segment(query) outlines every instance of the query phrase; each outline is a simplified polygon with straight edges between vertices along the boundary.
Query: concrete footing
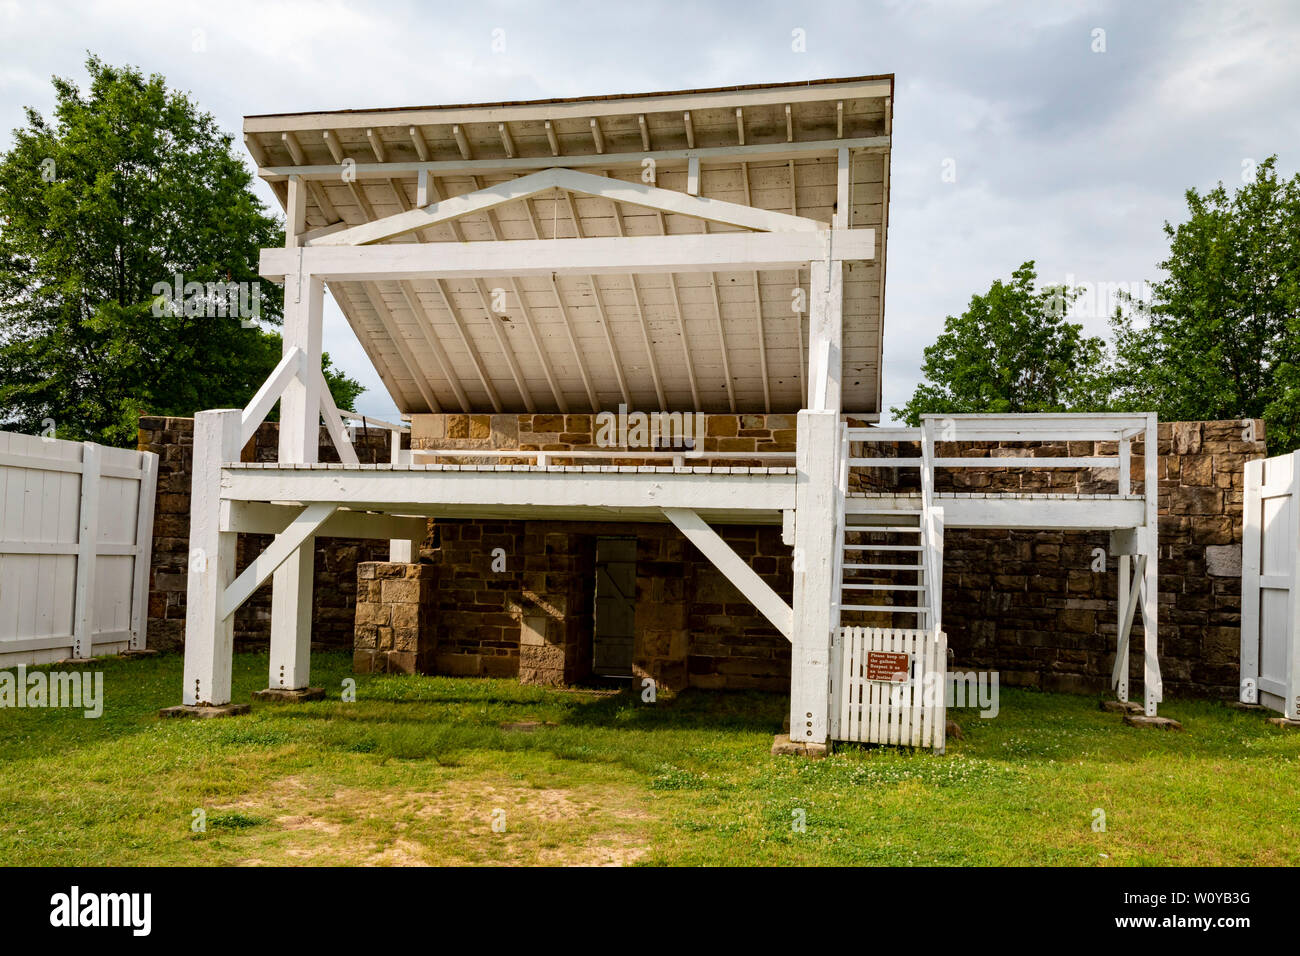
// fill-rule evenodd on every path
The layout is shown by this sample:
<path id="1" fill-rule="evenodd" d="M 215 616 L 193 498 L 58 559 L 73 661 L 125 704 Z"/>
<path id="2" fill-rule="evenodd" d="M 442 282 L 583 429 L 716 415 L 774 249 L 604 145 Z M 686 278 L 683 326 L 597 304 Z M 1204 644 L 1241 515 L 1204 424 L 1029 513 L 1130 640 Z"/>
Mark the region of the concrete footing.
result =
<path id="1" fill-rule="evenodd" d="M 1267 709 L 1261 705 L 1256 703 L 1247 703 L 1239 701 L 1229 701 L 1225 703 L 1227 707 L 1238 710 L 1247 711 L 1259 711 Z"/>
<path id="2" fill-rule="evenodd" d="M 1280 727 L 1294 729 L 1300 729 L 1300 720 L 1294 720 L 1284 717 L 1273 717 L 1268 719 L 1268 723 Z"/>
<path id="3" fill-rule="evenodd" d="M 803 756 L 813 759 L 822 759 L 828 752 L 828 745 L 824 743 L 819 743 L 792 741 L 788 734 L 777 734 L 774 739 L 771 751 L 771 755 L 794 755 Z"/>
<path id="4" fill-rule="evenodd" d="M 221 705 L 178 705 L 161 709 L 158 717 L 167 718 L 196 718 L 205 719 L 236 716 L 249 713 L 251 709 L 249 704 L 228 703 Z"/>
<path id="5" fill-rule="evenodd" d="M 159 650 L 151 648 L 142 648 L 140 649 L 130 649 L 122 652 L 119 656 L 124 659 L 129 659 L 149 657 L 154 657 L 160 654 Z"/>
<path id="6" fill-rule="evenodd" d="M 1127 714 L 1140 715 L 1144 713 L 1144 709 L 1142 705 L 1134 701 L 1103 700 L 1100 704 L 1100 709 L 1105 712 Z"/>
<path id="7" fill-rule="evenodd" d="M 300 689 L 278 688 L 268 688 L 254 692 L 252 696 L 254 700 L 265 702 L 274 702 L 297 703 L 325 699 L 325 692 L 323 687 L 309 687 Z"/>
<path id="8" fill-rule="evenodd" d="M 1180 731 L 1183 729 L 1180 722 L 1170 718 L 1159 716 L 1148 717 L 1143 715 L 1134 715 L 1130 714 L 1123 717 L 1124 723 L 1133 727 Z"/>

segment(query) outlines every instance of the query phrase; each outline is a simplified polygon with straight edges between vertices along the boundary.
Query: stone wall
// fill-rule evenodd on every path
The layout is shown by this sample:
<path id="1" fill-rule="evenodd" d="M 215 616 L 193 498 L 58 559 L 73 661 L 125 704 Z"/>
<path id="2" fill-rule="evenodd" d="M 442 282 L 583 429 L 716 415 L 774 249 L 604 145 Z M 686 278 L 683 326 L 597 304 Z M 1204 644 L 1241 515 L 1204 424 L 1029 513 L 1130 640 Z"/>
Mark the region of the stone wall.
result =
<path id="1" fill-rule="evenodd" d="M 637 541 L 634 673 L 675 691 L 686 687 L 788 689 L 789 644 L 675 527 L 639 523 L 439 520 L 433 545 L 421 554 L 441 571 L 434 599 L 437 642 L 436 673 L 519 677 L 523 682 L 555 685 L 579 682 L 591 673 L 595 547 L 598 537 L 634 537 Z M 721 527 L 718 532 L 777 591 L 790 600 L 790 549 L 781 543 L 779 528 Z"/>
<path id="2" fill-rule="evenodd" d="M 155 452 L 159 460 L 148 606 L 147 644 L 155 649 L 177 649 L 183 645 L 189 544 L 189 505 L 192 479 L 193 419 L 149 416 L 140 418 L 137 449 Z M 315 567 L 315 605 L 313 641 L 329 646 L 352 647 L 355 621 L 356 567 L 359 560 L 385 560 L 389 554 L 387 541 L 331 539 L 317 541 Z M 236 614 L 235 633 L 236 646 L 253 647 L 270 642 L 270 585 L 260 588 Z M 242 461 L 273 461 L 277 459 L 278 422 L 263 423 L 240 455 Z M 370 462 L 391 460 L 389 432 L 373 430 L 359 435 L 355 447 L 360 460 Z M 236 566 L 241 570 L 270 543 L 270 536 L 240 535 Z M 338 461 L 326 431 L 322 428 L 321 461 Z"/>

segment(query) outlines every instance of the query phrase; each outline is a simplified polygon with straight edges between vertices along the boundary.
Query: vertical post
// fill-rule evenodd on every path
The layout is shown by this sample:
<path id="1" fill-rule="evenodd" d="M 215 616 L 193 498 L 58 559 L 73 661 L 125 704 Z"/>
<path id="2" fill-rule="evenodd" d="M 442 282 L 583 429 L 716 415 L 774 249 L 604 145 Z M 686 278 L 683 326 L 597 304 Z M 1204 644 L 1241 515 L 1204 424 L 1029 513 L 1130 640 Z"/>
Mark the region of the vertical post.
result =
<path id="1" fill-rule="evenodd" d="M 825 743 L 829 710 L 830 655 L 837 582 L 833 581 L 834 550 L 838 545 L 836 523 L 836 447 L 839 440 L 838 411 L 801 410 L 797 420 L 797 459 L 793 605 L 794 625 L 792 644 L 790 734 L 792 742 Z"/>
<path id="2" fill-rule="evenodd" d="M 90 658 L 93 654 L 93 642 L 95 578 L 98 538 L 98 520 L 100 489 L 101 448 L 92 442 L 83 442 L 82 453 L 78 536 L 78 550 L 74 607 L 72 654 L 73 658 Z"/>
<path id="3" fill-rule="evenodd" d="M 147 609 L 151 561 L 153 522 L 159 457 L 151 452 L 144 452 L 140 454 L 141 472 L 139 483 L 135 540 L 137 550 L 134 563 L 130 647 L 133 651 L 146 647 Z"/>
<path id="4" fill-rule="evenodd" d="M 850 152 L 847 147 L 842 147 L 837 150 L 837 195 L 833 226 L 837 229 L 848 229 L 851 225 L 851 206 L 852 200 L 850 171 L 851 167 Z"/>
<path id="5" fill-rule="evenodd" d="M 1142 595 L 1144 638 L 1144 686 L 1145 712 L 1147 716 L 1156 716 L 1158 703 L 1163 699 L 1158 661 L 1157 624 L 1158 602 L 1158 429 L 1156 414 L 1147 414 L 1144 444 L 1145 478 L 1144 493 L 1146 524 L 1140 539 L 1146 558 Z"/>
<path id="6" fill-rule="evenodd" d="M 319 460 L 321 387 L 322 377 L 315 373 L 321 366 L 324 283 L 320 277 L 294 274 L 286 275 L 283 341 L 285 351 L 295 346 L 303 350 L 303 373 L 287 385 L 280 400 L 279 462 L 284 463 L 315 463 Z M 269 688 L 302 689 L 308 686 L 309 676 L 315 535 L 309 537 L 274 573 L 273 580 Z"/>
<path id="7" fill-rule="evenodd" d="M 811 390 L 809 408 L 813 410 L 833 410 L 838 416 L 841 406 L 843 273 L 843 262 L 815 260 L 810 265 L 809 356 L 810 364 L 809 378 Z"/>
<path id="8" fill-rule="evenodd" d="M 1130 643 L 1123 632 L 1129 599 L 1132 560 L 1129 554 L 1118 555 L 1117 624 L 1117 661 L 1114 669 L 1118 675 L 1116 686 L 1117 701 L 1127 702 L 1129 698 L 1129 651 Z M 1119 464 L 1118 493 L 1125 496 L 1131 493 L 1131 439 L 1121 438 L 1118 444 Z"/>
<path id="9" fill-rule="evenodd" d="M 397 563 L 411 563 L 416 560 L 419 543 L 411 540 L 393 539 L 390 542 L 390 562 Z M 403 458 L 401 446 L 402 433 L 394 428 L 390 431 L 391 439 L 391 461 L 393 465 L 401 464 Z"/>
<path id="10" fill-rule="evenodd" d="M 307 184 L 298 176 L 290 176 L 288 183 L 286 217 L 286 248 L 297 248 L 301 243 L 300 237 L 306 230 L 306 220 Z"/>
<path id="11" fill-rule="evenodd" d="M 241 410 L 199 411 L 195 417 L 185 641 L 183 703 L 187 705 L 222 705 L 230 702 L 233 643 L 233 615 L 222 619 L 219 610 L 222 594 L 235 578 L 236 533 L 220 531 L 220 483 L 222 462 L 239 460 Z"/>
<path id="12" fill-rule="evenodd" d="M 1265 460 L 1257 459 L 1246 462 L 1243 514 L 1242 574 L 1239 700 L 1244 703 L 1257 703 L 1260 656 L 1260 592 L 1262 516 L 1261 511 L 1261 490 L 1264 480 Z"/>

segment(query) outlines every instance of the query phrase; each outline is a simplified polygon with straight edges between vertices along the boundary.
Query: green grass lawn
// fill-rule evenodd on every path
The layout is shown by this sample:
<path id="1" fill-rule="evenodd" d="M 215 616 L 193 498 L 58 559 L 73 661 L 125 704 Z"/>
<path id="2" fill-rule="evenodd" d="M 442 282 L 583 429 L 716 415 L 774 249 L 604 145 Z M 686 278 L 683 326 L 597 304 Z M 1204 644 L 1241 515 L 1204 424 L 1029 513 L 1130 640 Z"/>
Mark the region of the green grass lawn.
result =
<path id="1" fill-rule="evenodd" d="M 351 656 L 318 653 L 312 677 L 333 699 L 297 705 L 255 704 L 251 716 L 203 721 L 158 719 L 157 708 L 180 701 L 180 657 L 104 661 L 106 710 L 98 720 L 67 710 L 0 710 L 0 862 L 10 864 L 120 865 L 143 864 L 1060 864 L 1062 865 L 1300 863 L 1299 733 L 1269 726 L 1263 714 L 1234 711 L 1216 702 L 1169 701 L 1161 711 L 1184 722 L 1183 734 L 1135 729 L 1098 710 L 1096 698 L 1004 690 L 997 719 L 953 711 L 966 734 L 943 756 L 885 748 L 845 748 L 821 762 L 768 754 L 786 703 L 780 696 L 694 692 L 646 705 L 636 696 L 550 691 L 501 680 L 357 676 L 357 703 L 339 700 Z M 266 655 L 238 654 L 234 666 L 235 701 L 266 685 Z M 525 720 L 542 722 L 531 732 L 500 726 Z M 206 832 L 191 829 L 196 809 L 206 816 Z M 1092 829 L 1097 807 L 1105 813 L 1105 832 Z"/>

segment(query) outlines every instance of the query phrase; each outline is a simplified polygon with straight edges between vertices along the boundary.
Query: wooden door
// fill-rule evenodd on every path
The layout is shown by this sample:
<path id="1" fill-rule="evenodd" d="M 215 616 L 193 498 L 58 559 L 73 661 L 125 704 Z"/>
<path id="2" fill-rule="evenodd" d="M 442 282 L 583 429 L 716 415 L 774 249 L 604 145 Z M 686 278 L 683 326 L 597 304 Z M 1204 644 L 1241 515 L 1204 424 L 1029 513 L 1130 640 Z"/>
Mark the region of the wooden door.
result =
<path id="1" fill-rule="evenodd" d="M 595 616 L 593 636 L 593 673 L 600 676 L 631 677 L 632 671 L 635 623 L 636 578 L 636 540 L 631 538 L 598 538 L 596 552 L 595 595 Z"/>

